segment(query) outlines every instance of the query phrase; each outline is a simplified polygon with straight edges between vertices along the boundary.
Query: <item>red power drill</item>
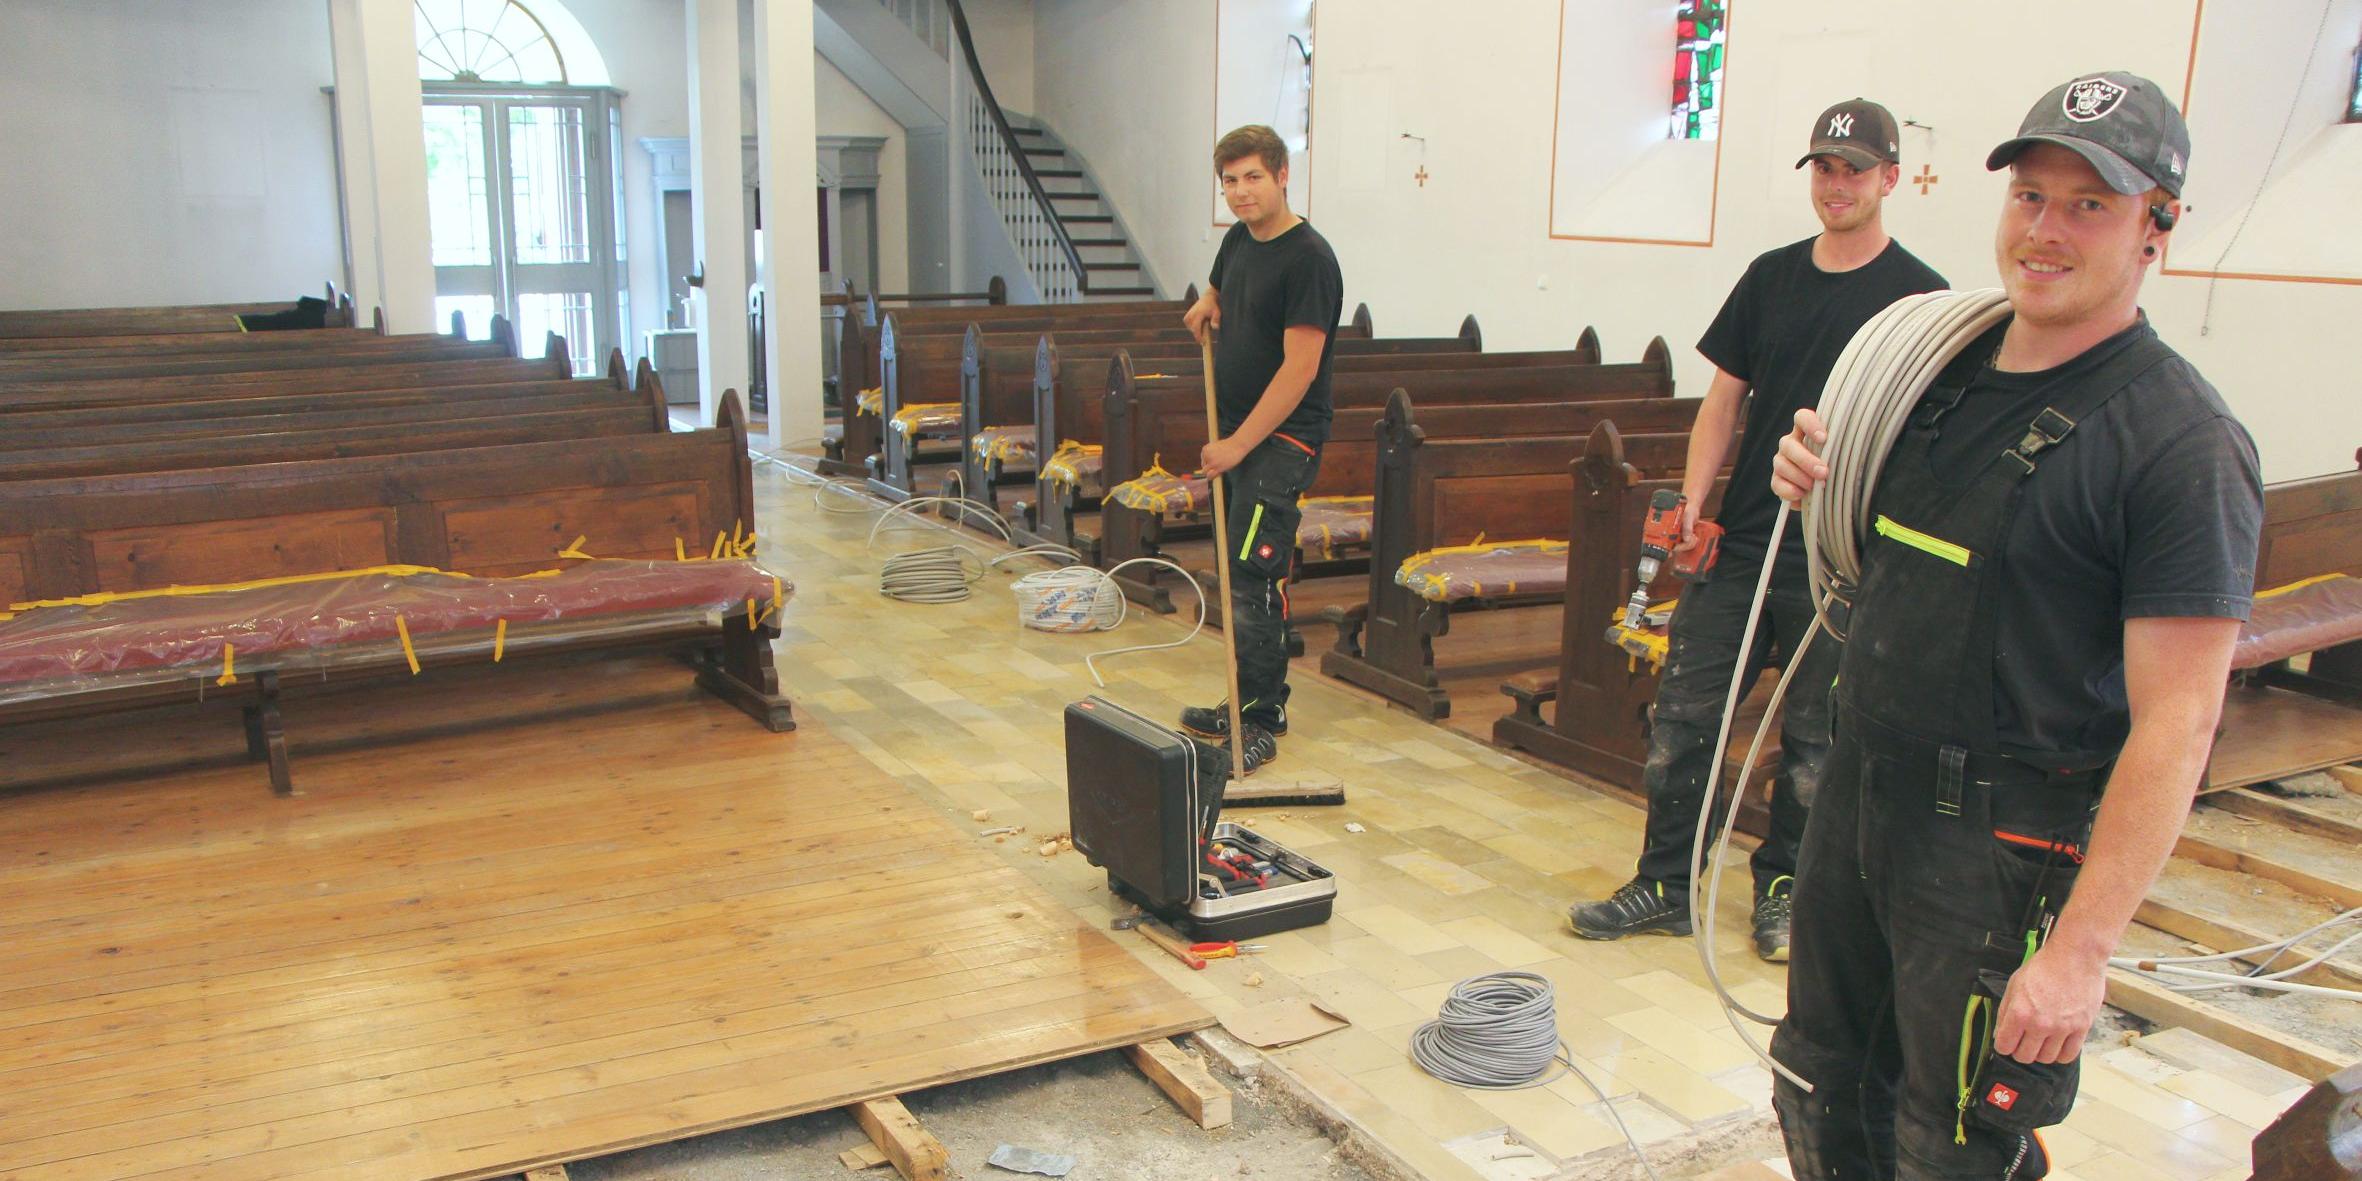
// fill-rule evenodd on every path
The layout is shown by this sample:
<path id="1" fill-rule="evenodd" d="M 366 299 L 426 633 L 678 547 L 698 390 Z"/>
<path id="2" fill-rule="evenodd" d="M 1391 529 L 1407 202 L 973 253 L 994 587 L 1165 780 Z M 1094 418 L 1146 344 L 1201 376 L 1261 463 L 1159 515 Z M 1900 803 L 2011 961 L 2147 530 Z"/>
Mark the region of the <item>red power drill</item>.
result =
<path id="1" fill-rule="evenodd" d="M 1649 588 L 1664 561 L 1673 554 L 1682 541 L 1682 517 L 1687 498 L 1673 489 L 1659 489 L 1652 493 L 1644 521 L 1636 588 L 1625 610 L 1623 625 L 1626 629 L 1638 628 L 1649 604 Z M 1694 528 L 1699 545 L 1675 564 L 1675 573 L 1683 579 L 1694 580 L 1711 570 L 1717 558 L 1723 529 L 1711 521 L 1699 521 Z"/>

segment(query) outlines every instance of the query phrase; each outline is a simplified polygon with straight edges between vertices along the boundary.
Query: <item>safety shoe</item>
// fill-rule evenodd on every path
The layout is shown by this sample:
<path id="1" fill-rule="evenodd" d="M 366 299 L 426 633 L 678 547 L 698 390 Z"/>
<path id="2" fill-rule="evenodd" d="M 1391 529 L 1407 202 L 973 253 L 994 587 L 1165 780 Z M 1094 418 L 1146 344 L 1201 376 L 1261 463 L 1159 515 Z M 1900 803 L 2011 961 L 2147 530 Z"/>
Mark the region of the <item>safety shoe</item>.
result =
<path id="1" fill-rule="evenodd" d="M 1663 884 L 1635 876 L 1605 900 L 1571 906 L 1568 913 L 1573 933 L 1591 940 L 1612 940 L 1635 934 L 1652 933 L 1685 936 L 1692 934 L 1692 922 L 1685 893 L 1668 890 Z"/>
<path id="2" fill-rule="evenodd" d="M 1242 778 L 1251 776 L 1262 767 L 1276 761 L 1278 754 L 1277 739 L 1272 733 L 1250 720 L 1245 726 L 1245 741 L 1239 756 L 1238 774 Z M 1227 760 L 1229 745 L 1226 740 L 1221 746 Z"/>
<path id="3" fill-rule="evenodd" d="M 1759 957 L 1767 962 L 1784 963 L 1790 959 L 1790 942 L 1793 878 L 1783 875 L 1774 880 L 1764 893 L 1756 899 L 1753 909 L 1753 937 Z"/>
<path id="4" fill-rule="evenodd" d="M 1185 707 L 1180 714 L 1180 723 L 1183 729 L 1210 740 L 1221 741 L 1229 734 L 1229 703 L 1225 700 L 1211 707 Z M 1247 725 L 1268 731 L 1272 737 L 1286 736 L 1288 728 L 1284 705 L 1267 709 L 1258 705 L 1249 705 L 1242 712 Z"/>

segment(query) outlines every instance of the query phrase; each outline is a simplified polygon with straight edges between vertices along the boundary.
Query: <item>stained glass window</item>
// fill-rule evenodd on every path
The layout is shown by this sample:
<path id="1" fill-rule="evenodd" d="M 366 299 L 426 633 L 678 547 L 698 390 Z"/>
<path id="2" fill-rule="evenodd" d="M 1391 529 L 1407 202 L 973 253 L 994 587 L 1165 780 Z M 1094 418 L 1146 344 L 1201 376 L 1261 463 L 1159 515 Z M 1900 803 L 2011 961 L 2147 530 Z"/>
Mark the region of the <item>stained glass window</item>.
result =
<path id="1" fill-rule="evenodd" d="M 1725 38 L 1729 7 L 1725 0 L 1681 0 L 1676 9 L 1676 33 L 1669 137 L 1675 139 L 1712 140 L 1718 137 L 1725 58 Z"/>
<path id="2" fill-rule="evenodd" d="M 563 58 L 542 22 L 516 0 L 414 0 L 414 16 L 421 79 L 441 81 L 566 84 L 568 80 Z"/>

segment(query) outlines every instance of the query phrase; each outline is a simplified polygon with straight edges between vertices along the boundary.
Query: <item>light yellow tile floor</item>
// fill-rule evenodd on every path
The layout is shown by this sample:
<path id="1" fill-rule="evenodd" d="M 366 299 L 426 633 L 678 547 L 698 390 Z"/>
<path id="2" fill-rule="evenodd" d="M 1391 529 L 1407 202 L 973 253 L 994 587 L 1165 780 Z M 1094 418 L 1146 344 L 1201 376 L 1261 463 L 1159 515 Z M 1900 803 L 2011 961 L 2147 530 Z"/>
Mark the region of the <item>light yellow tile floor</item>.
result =
<path id="1" fill-rule="evenodd" d="M 1306 672 L 1298 665 L 1282 759 L 1255 782 L 1345 786 L 1345 806 L 1241 809 L 1234 816 L 1335 870 L 1341 883 L 1335 918 L 1321 926 L 1265 938 L 1265 953 L 1192 972 L 1139 939 L 1123 939 L 1145 961 L 1221 1017 L 1285 996 L 1313 996 L 1353 1021 L 1353 1028 L 1271 1054 L 1271 1061 L 1375 1136 L 1395 1157 L 1442 1181 L 1473 1181 L 1484 1176 L 1444 1143 L 1502 1127 L 1561 1161 L 1625 1151 L 1602 1103 L 1573 1077 L 1512 1094 L 1460 1090 L 1426 1077 L 1408 1058 L 1407 1040 L 1457 979 L 1515 967 L 1553 980 L 1560 1026 L 1579 1060 L 1645 1144 L 1666 1145 L 1731 1121 L 1768 1118 L 1769 1078 L 1724 1019 L 1688 941 L 1653 938 L 1594 945 L 1565 932 L 1564 907 L 1624 881 L 1639 847 L 1642 812 L 1604 789 L 1525 763 Z M 1159 719 L 1223 695 L 1220 636 L 1210 632 L 1178 648 L 1102 659 L 1103 689 L 1085 671 L 1086 652 L 1182 638 L 1189 618 L 1134 615 L 1117 633 L 1055 636 L 1018 627 L 1007 573 L 988 573 L 967 602 L 923 607 L 886 600 L 875 591 L 877 564 L 896 551 L 957 541 L 990 555 L 1000 549 L 976 535 L 924 527 L 867 538 L 877 512 L 822 512 L 811 490 L 762 465 L 756 473 L 763 558 L 796 583 L 778 659 L 782 684 L 800 714 L 854 744 L 873 764 L 970 829 L 1024 824 L 998 847 L 1076 911 L 1104 922 L 1114 914 L 1102 874 L 1072 852 L 1042 858 L 1036 846 L 1067 827 L 1061 710 L 1092 692 Z M 2244 1141 L 2302 1091 L 2295 1077 L 2179 1031 L 2157 1044 L 2093 1055 L 2076 1115 L 2052 1137 L 2064 1179 L 2243 1177 Z M 1784 971 L 1750 955 L 1744 914 L 1734 905 L 1718 920 L 1725 980 L 1749 1007 L 1776 1013 L 1784 1006 Z M 1786 1176 L 1777 1161 L 1741 1166 L 1731 1177 Z M 1726 878 L 1726 896 L 1747 896 L 1743 867 Z M 831 494 L 840 511 L 865 503 Z"/>

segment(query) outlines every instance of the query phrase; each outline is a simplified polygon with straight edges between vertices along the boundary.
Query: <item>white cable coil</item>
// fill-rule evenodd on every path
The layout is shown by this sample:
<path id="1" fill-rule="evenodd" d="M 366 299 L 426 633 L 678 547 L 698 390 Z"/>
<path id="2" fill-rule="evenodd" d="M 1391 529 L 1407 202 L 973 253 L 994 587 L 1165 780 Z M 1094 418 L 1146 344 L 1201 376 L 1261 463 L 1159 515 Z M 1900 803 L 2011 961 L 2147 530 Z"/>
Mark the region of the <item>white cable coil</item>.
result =
<path id="1" fill-rule="evenodd" d="M 1019 623 L 1029 628 L 1054 633 L 1078 633 L 1113 629 L 1123 620 L 1126 608 L 1122 590 L 1108 575 L 1092 567 L 1079 565 L 1032 573 L 1019 577 L 1012 585 Z"/>

